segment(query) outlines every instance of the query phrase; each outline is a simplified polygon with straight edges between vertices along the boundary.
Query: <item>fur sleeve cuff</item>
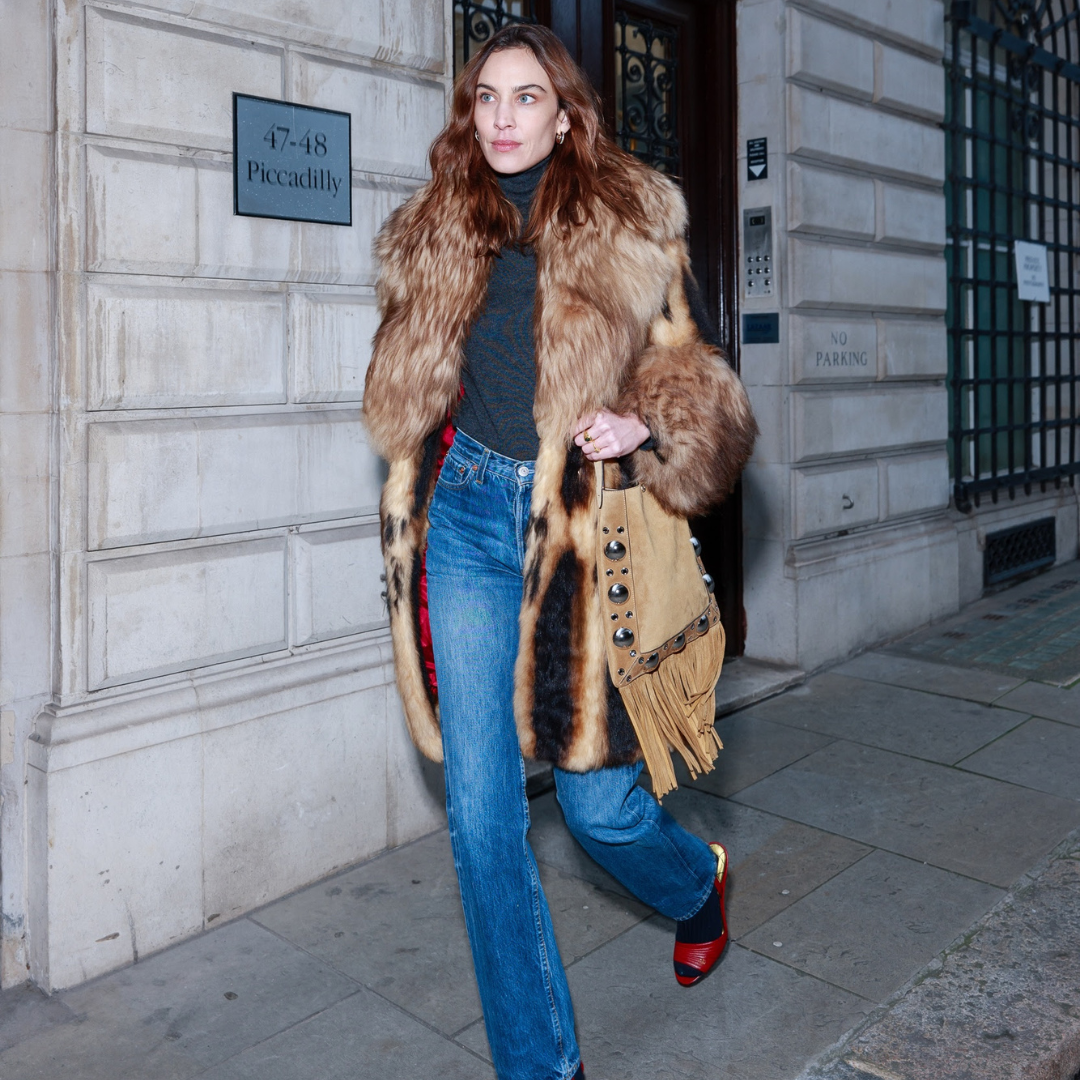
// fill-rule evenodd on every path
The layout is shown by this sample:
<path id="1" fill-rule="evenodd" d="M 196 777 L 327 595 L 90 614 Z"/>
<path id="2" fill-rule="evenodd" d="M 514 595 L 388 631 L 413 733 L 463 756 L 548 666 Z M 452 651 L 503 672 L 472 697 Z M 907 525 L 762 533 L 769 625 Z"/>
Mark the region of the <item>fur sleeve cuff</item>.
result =
<path id="1" fill-rule="evenodd" d="M 635 451 L 630 462 L 637 482 L 646 486 L 669 511 L 691 518 L 717 505 L 729 494 L 751 454 L 758 430 L 743 386 L 718 349 L 697 341 L 680 345 L 651 347 L 643 353 L 617 406 L 618 413 L 638 415 L 648 427 L 655 442 L 655 451 Z"/>

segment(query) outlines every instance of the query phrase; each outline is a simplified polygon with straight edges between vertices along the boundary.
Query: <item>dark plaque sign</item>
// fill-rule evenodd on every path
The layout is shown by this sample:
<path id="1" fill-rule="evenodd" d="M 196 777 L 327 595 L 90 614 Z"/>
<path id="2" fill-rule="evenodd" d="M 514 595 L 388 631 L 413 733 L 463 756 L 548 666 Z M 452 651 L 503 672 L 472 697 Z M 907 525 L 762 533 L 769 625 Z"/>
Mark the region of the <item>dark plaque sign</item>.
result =
<path id="1" fill-rule="evenodd" d="M 351 114 L 234 93 L 234 214 L 344 225 L 351 225 Z"/>
<path id="2" fill-rule="evenodd" d="M 749 344 L 779 343 L 779 313 L 761 313 L 759 314 L 743 314 L 743 344 Z"/>
<path id="3" fill-rule="evenodd" d="M 768 175 L 768 155 L 766 138 L 747 139 L 747 155 L 748 181 L 766 179 Z"/>

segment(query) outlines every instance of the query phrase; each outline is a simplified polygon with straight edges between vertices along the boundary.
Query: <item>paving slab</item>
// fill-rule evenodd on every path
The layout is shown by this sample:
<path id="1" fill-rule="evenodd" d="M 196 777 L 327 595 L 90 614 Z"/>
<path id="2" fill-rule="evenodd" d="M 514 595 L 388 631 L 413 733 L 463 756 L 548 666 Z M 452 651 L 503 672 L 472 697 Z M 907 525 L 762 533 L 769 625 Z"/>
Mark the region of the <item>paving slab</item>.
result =
<path id="1" fill-rule="evenodd" d="M 1026 682 L 994 703 L 998 706 L 1077 726 L 1080 726 L 1080 687 L 1065 689 L 1036 682 Z"/>
<path id="2" fill-rule="evenodd" d="M 883 1014 L 832 1052 L 824 1064 L 810 1066 L 803 1074 L 805 1080 L 865 1080 L 892 1077 L 909 1080 L 1070 1080 L 1080 1069 L 1080 911 L 1080 842 L 1075 837 L 1044 871 L 1028 877 Z"/>
<path id="3" fill-rule="evenodd" d="M 838 674 L 826 673 L 778 698 L 753 706 L 750 715 L 790 726 L 945 764 L 955 763 L 1022 722 L 1015 714 L 968 701 L 954 699 Z"/>
<path id="4" fill-rule="evenodd" d="M 359 868 L 323 882 L 259 912 L 252 918 L 277 934 L 323 960 L 444 1033 L 452 1035 L 482 1016 L 448 836 L 442 831 Z M 651 914 L 652 910 L 622 895 L 604 891 L 566 872 L 540 864 L 541 879 L 553 916 L 558 947 L 565 963 L 572 963 Z"/>
<path id="5" fill-rule="evenodd" d="M 875 748 L 838 741 L 733 796 L 732 800 L 1005 888 L 1080 823 L 1080 803 Z"/>
<path id="6" fill-rule="evenodd" d="M 687 788 L 672 793 L 664 799 L 664 807 L 688 831 L 708 842 L 719 841 L 727 849 L 731 867 L 736 868 L 755 852 L 760 851 L 776 833 L 783 829 L 786 823 L 782 818 L 727 799 L 721 799 Z"/>
<path id="7" fill-rule="evenodd" d="M 993 906 L 1003 894 L 1001 889 L 882 851 L 875 851 L 839 874 L 746 937 L 740 942 L 749 948 L 874 1001 L 882 1001 L 911 978 L 912 971 L 925 964 Z"/>
<path id="8" fill-rule="evenodd" d="M 990 704 L 1024 682 L 1023 676 L 1014 676 L 968 668 L 962 668 L 882 651 L 866 652 L 833 670 L 836 674 L 849 675 L 868 680 L 986 704 Z"/>
<path id="9" fill-rule="evenodd" d="M 49 997 L 35 987 L 28 984 L 12 988 L 0 994 L 0 1053 L 17 1043 L 51 1027 L 71 1021 L 75 1015 L 58 997 Z"/>
<path id="10" fill-rule="evenodd" d="M 259 923 L 446 1034 L 458 1031 L 481 1015 L 448 833 L 443 830 L 262 909 L 251 917 Z"/>
<path id="11" fill-rule="evenodd" d="M 710 977 L 691 989 L 678 986 L 671 971 L 672 924 L 658 917 L 637 927 L 569 970 L 569 978 L 576 1009 L 579 1040 L 589 1080 L 784 1080 L 796 1076 L 807 1061 L 863 1017 L 870 1004 L 854 995 L 731 944 Z"/>
<path id="12" fill-rule="evenodd" d="M 492 1061 L 490 1049 L 486 1036 L 486 1029 L 482 1017 L 457 1035 L 455 1041 L 465 1047 L 488 1063 Z"/>
<path id="13" fill-rule="evenodd" d="M 321 962 L 247 920 L 238 920 L 177 948 L 163 951 L 140 963 L 62 995 L 62 1001 L 88 1024 L 109 1033 L 116 1043 L 136 1041 L 146 1032 L 171 1045 L 205 1068 L 354 993 L 357 985 Z"/>
<path id="14" fill-rule="evenodd" d="M 726 909 L 731 937 L 738 940 L 775 916 L 872 851 L 869 846 L 794 822 L 785 822 L 761 847 L 733 867 L 729 874 Z"/>
<path id="15" fill-rule="evenodd" d="M 57 1025 L 19 1042 L 0 1054 L 0 1076 L 5 1080 L 186 1080 L 204 1075 L 205 1067 L 171 1043 L 163 1040 L 161 1032 L 150 1027 L 129 1026 L 119 1038 L 114 1028 L 86 1020 L 77 1020 L 71 1023 Z"/>
<path id="16" fill-rule="evenodd" d="M 538 863 L 541 881 L 551 912 L 558 949 L 565 965 L 571 964 L 596 950 L 612 939 L 653 914 L 652 909 L 632 899 L 605 891 L 561 870 Z"/>
<path id="17" fill-rule="evenodd" d="M 819 1029 L 831 1030 L 838 1016 L 862 1020 L 871 1004 L 793 972 L 793 979 L 770 961 L 731 945 L 711 977 L 694 988 L 679 988 L 669 970 L 673 924 L 657 915 L 618 948 L 609 947 L 569 971 L 580 1049 L 589 1075 L 604 1080 L 648 1080 L 673 1078 L 765 1078 L 780 1080 L 791 1073 L 774 1072 L 789 1054 L 793 1070 L 797 1070 L 803 1045 L 823 1047 L 829 1042 Z M 801 1005 L 811 1010 L 824 1002 L 826 1015 L 800 1016 L 794 1045 L 776 1046 L 785 1037 L 782 1031 L 770 1031 L 762 1050 L 771 1058 L 746 1062 L 748 1046 L 760 1041 L 770 1012 L 797 1013 Z M 491 1058 L 482 1021 L 459 1035 L 459 1041 L 487 1060 Z M 639 944 L 646 932 L 650 950 L 642 956 Z M 619 1019 L 624 1004 L 630 1015 Z M 615 996 L 606 1001 L 605 987 Z"/>
<path id="18" fill-rule="evenodd" d="M 960 768 L 1070 799 L 1080 799 L 1080 728 L 1034 717 L 1000 739 L 962 761 Z"/>
<path id="19" fill-rule="evenodd" d="M 969 606 L 956 616 L 921 629 L 889 646 L 889 651 L 961 667 L 991 671 L 1064 687 L 1080 680 L 1080 563 L 1073 561 Z"/>
<path id="20" fill-rule="evenodd" d="M 494 1069 L 475 1055 L 443 1037 L 372 992 L 363 989 L 350 998 L 300 1024 L 294 1026 L 202 1074 L 201 1080 L 359 1080 L 416 1080 L 419 1076 L 441 1080 L 494 1080 Z M 145 1078 L 157 1080 L 156 1074 L 147 1073 Z"/>
<path id="21" fill-rule="evenodd" d="M 692 780 L 681 757 L 675 755 L 675 772 L 678 784 L 723 797 L 730 795 L 828 744 L 832 738 L 814 732 L 794 729 L 789 726 L 779 726 L 753 713 L 744 711 L 721 719 L 716 726 L 724 745 L 713 770 Z"/>
<path id="22" fill-rule="evenodd" d="M 725 660 L 722 672 L 716 688 L 716 702 L 717 716 L 722 716 L 774 695 L 805 680 L 806 672 L 795 667 L 768 664 L 742 657 Z"/>
<path id="23" fill-rule="evenodd" d="M 57 996 L 54 1000 L 73 1019 L 53 1024 L 20 1041 L 0 1057 L 0 1076 L 29 1080 L 60 1075 L 64 1059 L 79 1060 L 79 1080 L 158 1077 L 168 1080 L 190 1077 L 356 991 L 355 985 L 323 964 L 244 919 L 157 954 L 133 966 Z"/>

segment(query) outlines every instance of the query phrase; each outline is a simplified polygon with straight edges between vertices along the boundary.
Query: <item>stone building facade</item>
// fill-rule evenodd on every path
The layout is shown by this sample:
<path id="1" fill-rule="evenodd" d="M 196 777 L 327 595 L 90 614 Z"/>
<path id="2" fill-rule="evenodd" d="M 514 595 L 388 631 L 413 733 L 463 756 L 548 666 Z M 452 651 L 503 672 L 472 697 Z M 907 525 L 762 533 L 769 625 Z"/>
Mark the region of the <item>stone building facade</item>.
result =
<path id="1" fill-rule="evenodd" d="M 0 923 L 4 986 L 30 978 L 49 990 L 73 985 L 228 919 L 343 866 L 436 828 L 442 820 L 440 779 L 408 745 L 395 696 L 379 574 L 377 502 L 383 467 L 366 446 L 358 409 L 374 320 L 371 240 L 380 222 L 426 175 L 426 147 L 441 125 L 452 74 L 453 3 L 439 0 L 0 0 Z M 961 513 L 950 502 L 946 325 L 945 10 L 942 0 L 738 0 L 739 207 L 772 209 L 774 293 L 758 297 L 740 273 L 742 314 L 779 313 L 779 343 L 742 344 L 740 362 L 763 432 L 744 482 L 744 588 L 748 658 L 810 671 L 953 611 L 982 592 L 981 545 L 990 531 L 1040 517 L 1056 521 L 1058 561 L 1077 555 L 1078 505 L 1074 488 L 1036 490 Z M 231 183 L 233 91 L 352 113 L 352 228 L 233 216 Z M 768 177 L 747 179 L 746 140 L 768 139 Z"/>
<path id="2" fill-rule="evenodd" d="M 982 594 L 985 536 L 1033 519 L 1054 518 L 1059 562 L 1077 557 L 1078 501 L 1074 486 L 1015 493 L 963 514 L 952 505 L 948 452 L 946 201 L 945 81 L 946 11 L 940 0 L 758 0 L 739 3 L 740 147 L 750 138 L 769 138 L 769 179 L 749 182 L 741 169 L 742 206 L 772 206 L 776 226 L 777 297 L 743 298 L 744 311 L 781 310 L 779 345 L 743 345 L 741 367 L 766 433 L 746 477 L 747 654 L 812 669 L 949 613 Z"/>
<path id="3" fill-rule="evenodd" d="M 426 174 L 426 147 L 442 124 L 449 78 L 446 16 L 441 0 L 330 2 L 153 0 L 133 4 L 4 0 L 0 100 L 0 338 L 3 451 L 3 557 L 0 561 L 0 673 L 4 731 L 2 868 L 3 982 L 32 978 L 48 989 L 72 985 L 219 922 L 339 867 L 433 829 L 442 799 L 408 747 L 396 705 L 382 600 L 377 515 L 382 465 L 366 445 L 359 415 L 364 366 L 374 325 L 372 238 L 381 220 Z M 353 122 L 352 228 L 233 216 L 231 163 L 233 91 L 348 111 Z"/>

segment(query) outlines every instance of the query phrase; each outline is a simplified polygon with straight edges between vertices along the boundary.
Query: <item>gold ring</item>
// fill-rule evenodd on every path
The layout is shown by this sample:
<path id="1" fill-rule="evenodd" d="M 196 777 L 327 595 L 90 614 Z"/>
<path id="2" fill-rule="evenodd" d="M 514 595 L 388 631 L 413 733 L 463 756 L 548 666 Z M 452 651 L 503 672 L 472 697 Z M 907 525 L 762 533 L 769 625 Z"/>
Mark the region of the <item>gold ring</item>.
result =
<path id="1" fill-rule="evenodd" d="M 584 434 L 584 442 L 592 442 L 593 438 L 587 428 Z"/>

